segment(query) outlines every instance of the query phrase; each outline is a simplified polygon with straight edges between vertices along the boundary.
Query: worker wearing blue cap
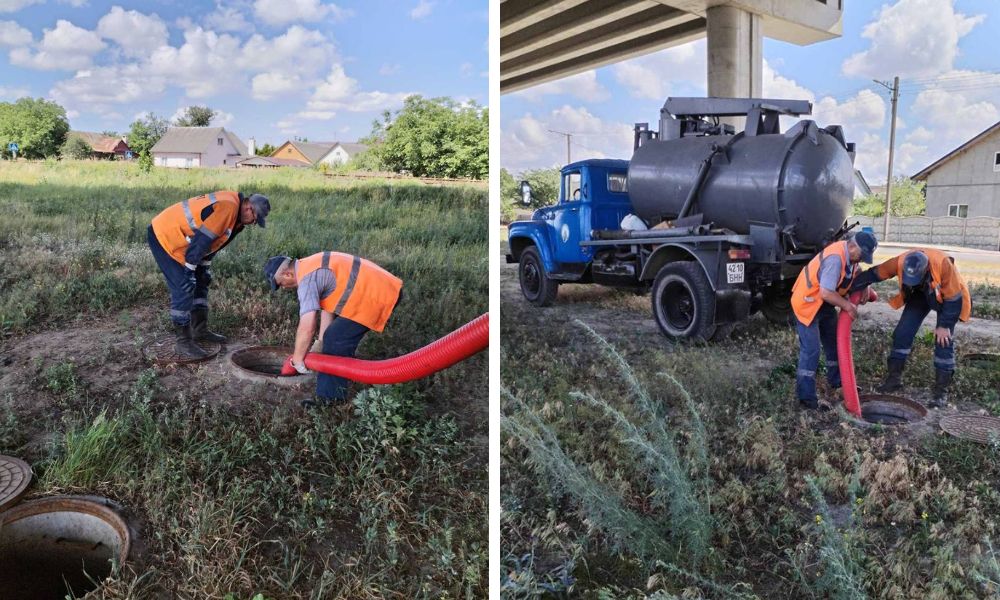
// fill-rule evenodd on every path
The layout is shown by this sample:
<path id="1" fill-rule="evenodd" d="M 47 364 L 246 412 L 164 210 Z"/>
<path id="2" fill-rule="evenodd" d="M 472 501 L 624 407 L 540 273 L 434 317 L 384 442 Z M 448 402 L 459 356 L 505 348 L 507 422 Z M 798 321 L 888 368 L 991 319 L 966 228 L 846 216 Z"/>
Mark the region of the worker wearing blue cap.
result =
<path id="1" fill-rule="evenodd" d="M 795 316 L 800 346 L 796 380 L 796 394 L 801 405 L 806 408 L 815 409 L 819 408 L 828 409 L 828 405 L 820 403 L 817 395 L 815 378 L 819 363 L 821 345 L 826 357 L 827 381 L 832 389 L 841 388 L 841 381 L 838 362 L 836 328 L 837 306 L 857 319 L 857 307 L 847 299 L 852 282 L 857 274 L 855 266 L 858 262 L 871 263 L 878 242 L 872 233 L 861 231 L 848 240 L 835 242 L 827 246 L 802 269 L 793 288 L 791 303 Z"/>
<path id="2" fill-rule="evenodd" d="M 904 308 L 893 334 L 893 345 L 887 361 L 887 376 L 878 389 L 881 393 L 890 393 L 902 387 L 902 373 L 917 331 L 931 310 L 937 313 L 934 354 L 935 380 L 930 407 L 941 407 L 947 404 L 947 393 L 956 365 L 954 354 L 954 327 L 959 320 L 967 321 L 971 314 L 971 298 L 969 290 L 950 257 L 942 251 L 928 248 L 918 248 L 898 255 L 861 274 L 855 282 L 855 289 L 894 277 L 899 279 L 900 291 L 888 301 L 893 308 Z"/>

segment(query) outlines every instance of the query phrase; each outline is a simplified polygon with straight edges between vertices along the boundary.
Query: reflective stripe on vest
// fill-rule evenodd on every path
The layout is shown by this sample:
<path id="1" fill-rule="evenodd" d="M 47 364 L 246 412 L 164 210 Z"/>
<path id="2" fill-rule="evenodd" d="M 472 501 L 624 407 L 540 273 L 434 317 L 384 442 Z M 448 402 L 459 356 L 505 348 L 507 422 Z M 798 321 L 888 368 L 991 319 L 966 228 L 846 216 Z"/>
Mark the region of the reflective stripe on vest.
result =
<path id="1" fill-rule="evenodd" d="M 330 270 L 335 282 L 333 291 L 319 301 L 322 310 L 357 322 L 375 331 L 382 331 L 398 300 L 402 284 L 401 280 L 376 264 L 354 255 L 334 252 L 323 252 L 297 260 L 295 264 L 296 281 L 300 283 L 312 273 L 322 268 Z"/>
<path id="2" fill-rule="evenodd" d="M 349 276 L 344 293 L 342 295 L 334 311 L 335 314 L 339 314 L 347 303 L 354 290 L 361 264 L 361 258 L 357 256 L 354 256 Z M 328 256 L 324 256 L 324 260 L 328 260 Z"/>
<path id="3" fill-rule="evenodd" d="M 823 302 L 820 293 L 819 277 L 823 259 L 827 257 L 827 250 L 835 251 L 841 255 L 841 271 L 836 290 L 841 296 L 845 296 L 849 289 L 849 284 L 843 288 L 845 282 L 852 281 L 847 278 L 847 270 L 850 265 L 850 257 L 847 242 L 842 241 L 827 245 L 820 253 L 813 257 L 800 273 L 792 289 L 791 303 L 793 311 L 799 321 L 807 326 L 811 325 Z"/>
<path id="4" fill-rule="evenodd" d="M 154 232 L 159 243 L 175 261 L 185 265 L 186 252 L 196 232 L 205 235 L 210 241 L 209 253 L 213 253 L 220 249 L 232 236 L 233 230 L 239 225 L 240 211 L 240 201 L 237 192 L 220 191 L 181 201 L 165 209 L 152 220 Z M 218 204 L 224 207 L 225 212 L 222 220 L 228 221 L 223 225 L 218 217 L 213 219 L 214 229 L 207 226 L 201 221 L 201 212 L 206 208 Z"/>

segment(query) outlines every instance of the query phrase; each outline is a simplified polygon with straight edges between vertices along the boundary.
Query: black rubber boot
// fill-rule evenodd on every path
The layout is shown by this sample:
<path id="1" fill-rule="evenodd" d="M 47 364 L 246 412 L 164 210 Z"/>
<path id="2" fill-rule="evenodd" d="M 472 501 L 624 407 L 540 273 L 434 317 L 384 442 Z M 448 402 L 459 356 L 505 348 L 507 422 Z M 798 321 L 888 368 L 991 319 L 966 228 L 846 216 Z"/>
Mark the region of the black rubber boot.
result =
<path id="1" fill-rule="evenodd" d="M 191 314 L 191 319 L 192 335 L 194 340 L 223 344 L 228 340 L 225 336 L 213 332 L 208 329 L 208 308 L 201 308 L 199 309 L 192 309 Z"/>
<path id="2" fill-rule="evenodd" d="M 940 408 L 947 405 L 947 392 L 954 372 L 936 369 L 935 378 L 935 382 L 933 388 L 933 397 L 928 405 L 933 408 Z"/>
<path id="3" fill-rule="evenodd" d="M 174 324 L 174 328 L 176 339 L 175 351 L 181 358 L 190 359 L 200 359 L 209 356 L 207 352 L 194 343 L 192 336 L 192 329 L 191 324 L 183 325 Z"/>
<path id="4" fill-rule="evenodd" d="M 901 379 L 905 361 L 891 358 L 887 360 L 888 371 L 885 380 L 877 387 L 877 391 L 881 393 L 889 393 L 897 391 L 902 388 L 902 384 Z"/>

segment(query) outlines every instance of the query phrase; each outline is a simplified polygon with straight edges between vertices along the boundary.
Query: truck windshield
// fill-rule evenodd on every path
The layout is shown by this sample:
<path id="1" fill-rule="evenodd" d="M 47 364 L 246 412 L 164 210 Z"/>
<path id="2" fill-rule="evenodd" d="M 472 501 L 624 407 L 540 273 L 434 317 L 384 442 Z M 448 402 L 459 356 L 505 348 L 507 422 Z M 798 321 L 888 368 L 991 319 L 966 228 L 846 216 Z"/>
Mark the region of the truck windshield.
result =
<path id="1" fill-rule="evenodd" d="M 565 201 L 576 201 L 581 200 L 581 174 L 578 172 L 564 174 L 563 186 L 565 197 Z"/>
<path id="2" fill-rule="evenodd" d="M 627 173 L 608 173 L 608 191 L 615 193 L 628 193 L 627 184 Z"/>

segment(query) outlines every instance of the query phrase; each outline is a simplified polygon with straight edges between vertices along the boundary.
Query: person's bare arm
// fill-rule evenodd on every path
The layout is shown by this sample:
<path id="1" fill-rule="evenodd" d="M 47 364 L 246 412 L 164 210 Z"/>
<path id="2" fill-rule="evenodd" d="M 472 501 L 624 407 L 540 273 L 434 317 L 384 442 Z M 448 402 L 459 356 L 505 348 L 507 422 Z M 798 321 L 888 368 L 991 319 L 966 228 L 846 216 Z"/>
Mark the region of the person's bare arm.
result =
<path id="1" fill-rule="evenodd" d="M 313 311 L 301 315 L 296 334 L 294 350 L 292 357 L 293 363 L 302 363 L 311 345 L 316 328 L 316 317 L 317 311 Z"/>

